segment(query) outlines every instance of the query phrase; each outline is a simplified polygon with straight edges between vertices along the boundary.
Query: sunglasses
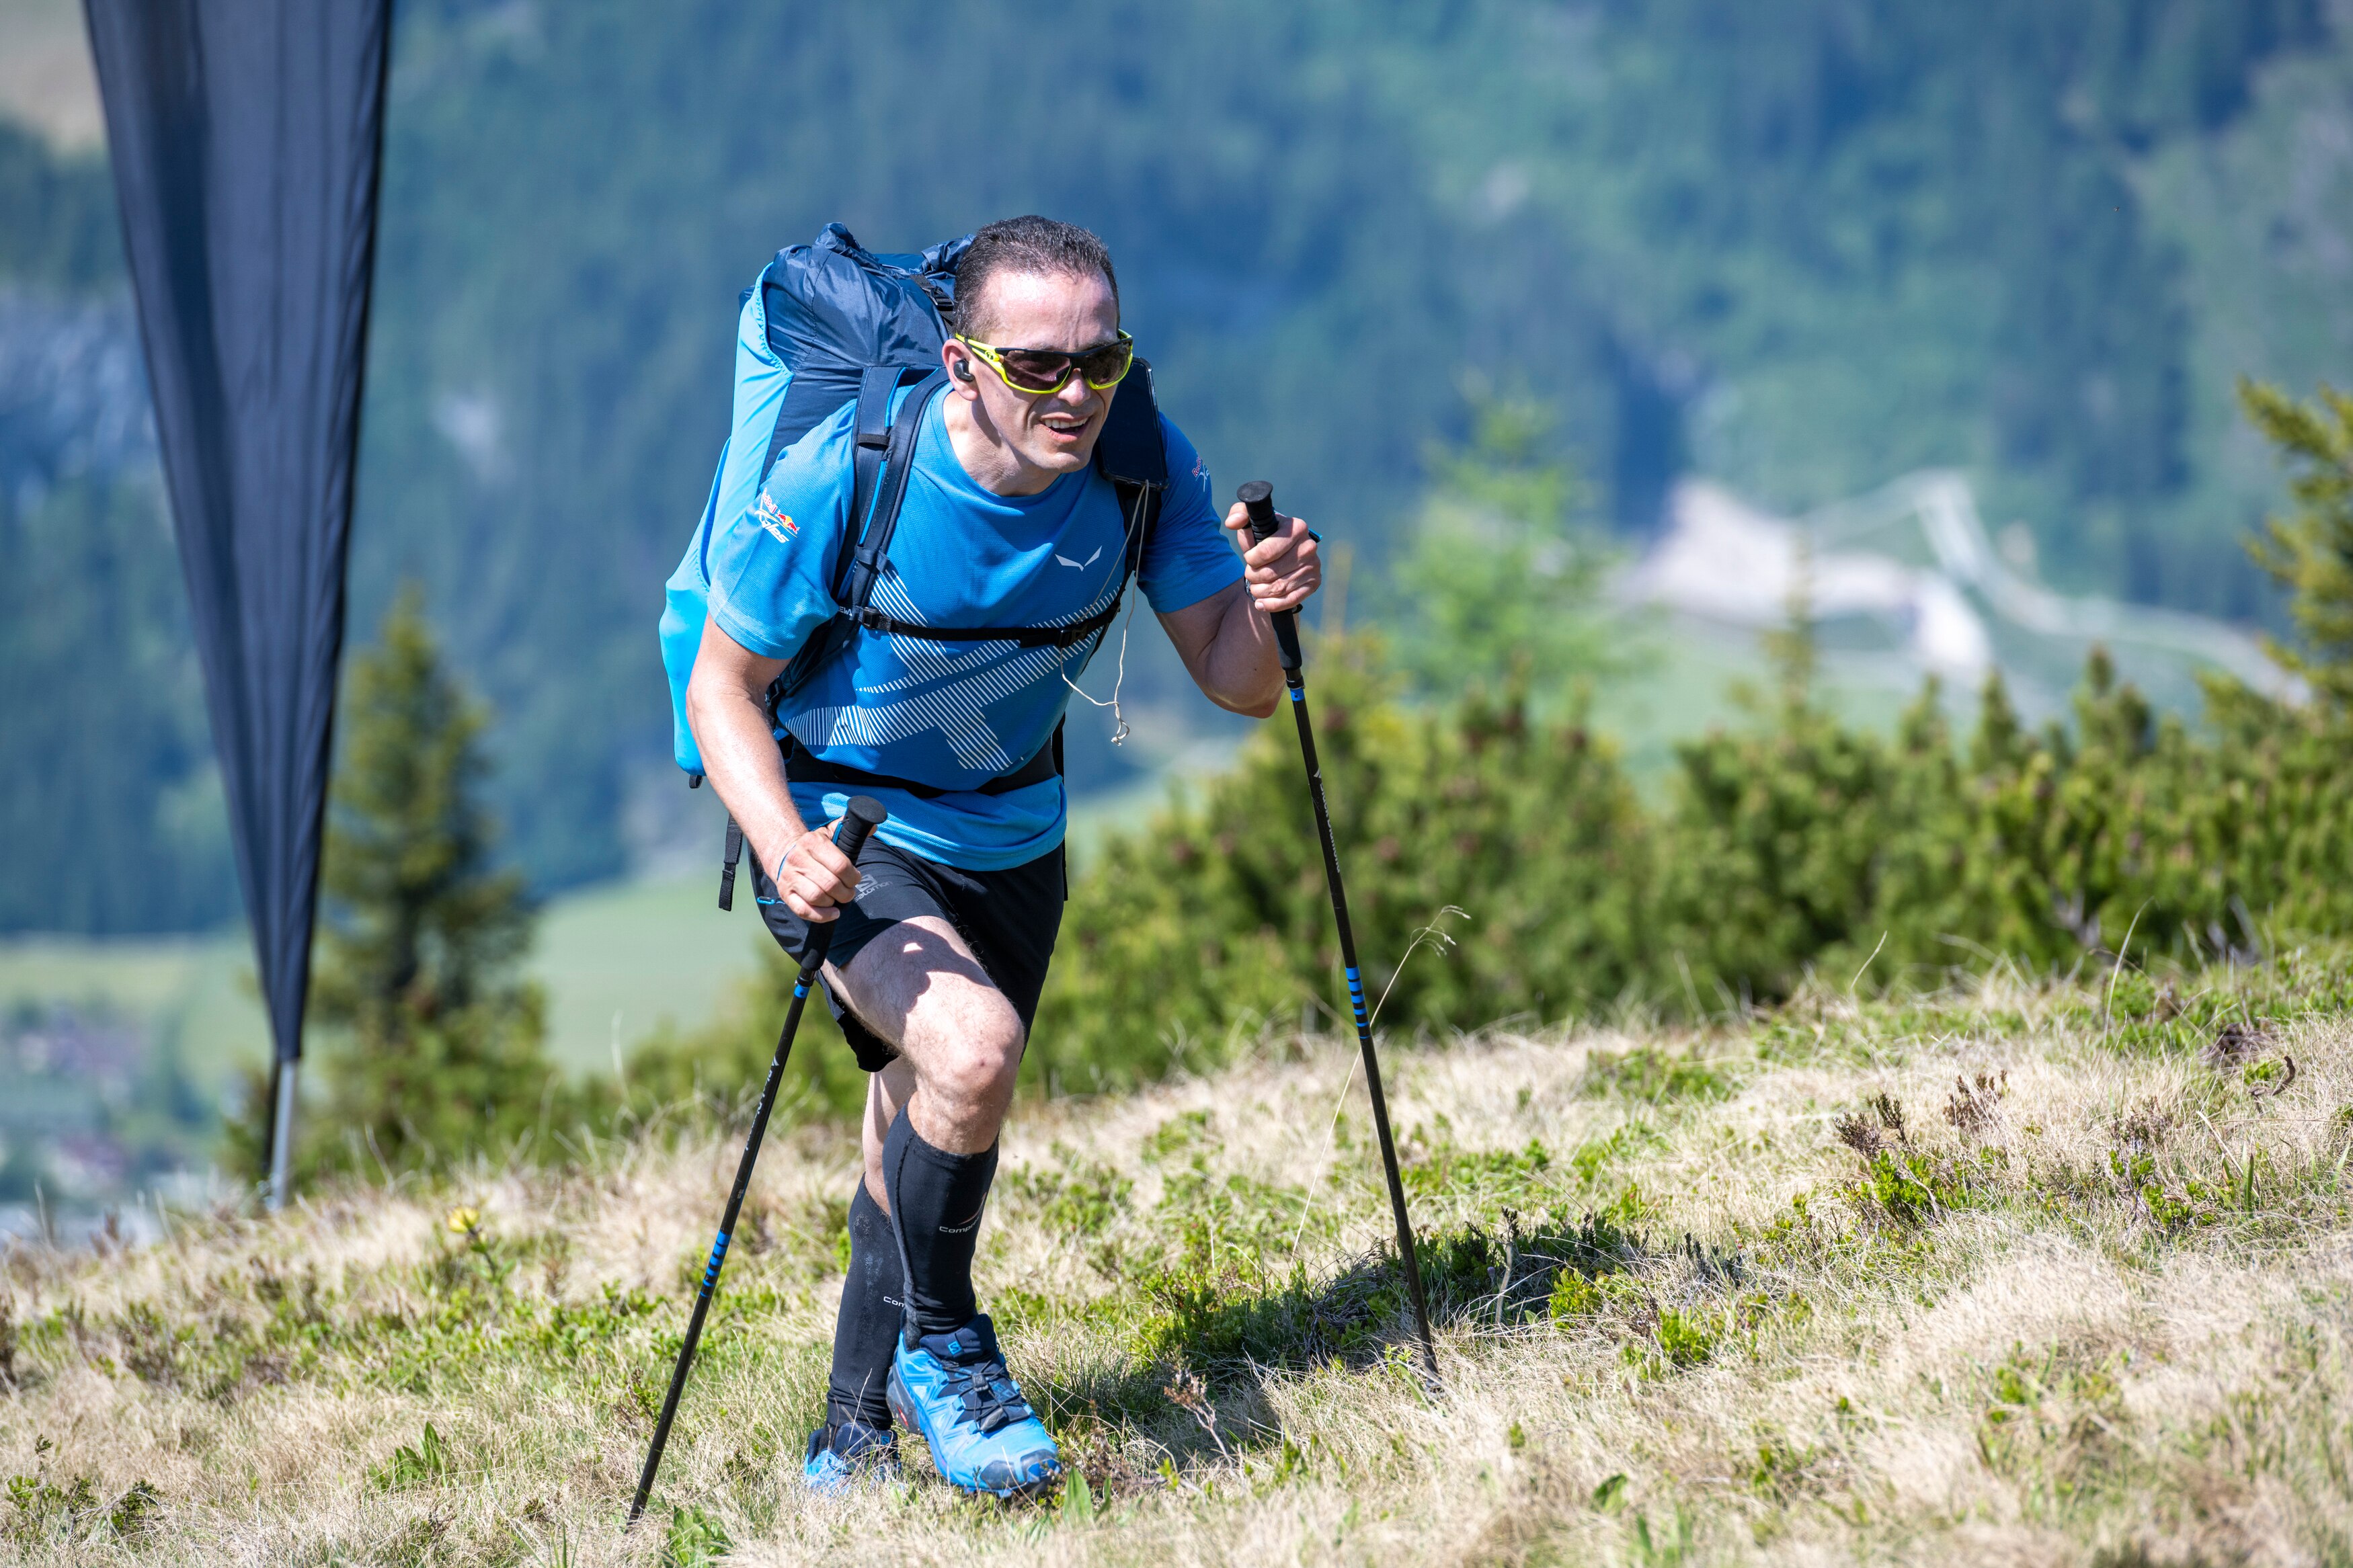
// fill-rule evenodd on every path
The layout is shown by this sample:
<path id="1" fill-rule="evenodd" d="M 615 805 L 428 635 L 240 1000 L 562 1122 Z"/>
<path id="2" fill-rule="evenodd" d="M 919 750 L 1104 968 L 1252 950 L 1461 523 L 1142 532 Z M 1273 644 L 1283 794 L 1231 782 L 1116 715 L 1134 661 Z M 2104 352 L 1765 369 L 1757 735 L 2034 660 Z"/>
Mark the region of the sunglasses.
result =
<path id="1" fill-rule="evenodd" d="M 1117 385 L 1126 374 L 1134 357 L 1133 338 L 1123 329 L 1114 341 L 1074 353 L 1042 349 L 997 347 L 958 334 L 956 339 L 996 370 L 1008 387 L 1029 395 L 1046 395 L 1061 391 L 1075 372 L 1092 391 L 1106 391 Z"/>

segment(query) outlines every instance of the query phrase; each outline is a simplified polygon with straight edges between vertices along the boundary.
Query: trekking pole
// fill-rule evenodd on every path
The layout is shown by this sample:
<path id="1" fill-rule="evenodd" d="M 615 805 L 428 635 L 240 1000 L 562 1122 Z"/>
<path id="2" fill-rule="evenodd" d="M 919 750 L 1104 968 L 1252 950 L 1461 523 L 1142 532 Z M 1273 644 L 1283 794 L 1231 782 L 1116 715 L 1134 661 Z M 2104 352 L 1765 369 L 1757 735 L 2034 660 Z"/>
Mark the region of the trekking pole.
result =
<path id="1" fill-rule="evenodd" d="M 630 1510 L 628 1521 L 633 1526 L 645 1510 L 722 1268 L 749 1184 L 808 994 L 825 963 L 839 921 L 811 924 L 808 952 L 802 963 L 782 1030 L 689 1322 Z M 887 819 L 884 808 L 869 796 L 851 797 L 835 831 L 834 844 L 854 864 L 871 830 Z"/>
<path id="2" fill-rule="evenodd" d="M 1363 1064 L 1396 1226 L 1398 1243 L 1418 1327 L 1426 1370 L 1433 1384 L 1439 1380 L 1434 1342 L 1409 1215 L 1389 1121 L 1382 1078 L 1378 1067 L 1333 829 L 1305 698 L 1303 658 L 1293 610 L 1271 616 L 1298 731 Z M 1280 521 L 1271 503 L 1271 485 L 1255 479 L 1240 485 L 1237 498 L 1245 507 L 1255 540 L 1262 542 L 1271 536 Z"/>

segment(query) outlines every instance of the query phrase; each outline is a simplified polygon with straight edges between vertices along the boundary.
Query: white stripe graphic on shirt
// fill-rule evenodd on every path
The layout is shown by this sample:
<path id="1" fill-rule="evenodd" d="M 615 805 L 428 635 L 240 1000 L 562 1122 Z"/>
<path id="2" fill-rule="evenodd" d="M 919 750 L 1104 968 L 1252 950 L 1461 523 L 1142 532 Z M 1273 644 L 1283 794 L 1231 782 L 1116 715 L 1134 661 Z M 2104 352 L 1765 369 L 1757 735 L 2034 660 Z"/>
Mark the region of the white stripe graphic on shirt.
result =
<path id="1" fill-rule="evenodd" d="M 1101 631 L 1067 650 L 1050 647 L 1021 649 L 1011 638 L 975 644 L 950 644 L 920 637 L 887 637 L 890 650 L 908 674 L 862 689 L 852 705 L 813 709 L 796 716 L 796 728 L 814 750 L 839 746 L 881 747 L 938 729 L 961 767 L 999 774 L 1018 763 L 987 721 L 987 707 L 1048 679 L 1073 658 L 1082 667 L 1103 638 Z M 872 603 L 893 619 L 928 625 L 892 570 L 887 570 L 873 587 Z M 1039 623 L 1045 626 L 1070 626 L 1102 612 L 1116 596 L 1113 584 L 1086 608 Z M 878 704 L 873 698 L 903 690 L 909 695 Z"/>

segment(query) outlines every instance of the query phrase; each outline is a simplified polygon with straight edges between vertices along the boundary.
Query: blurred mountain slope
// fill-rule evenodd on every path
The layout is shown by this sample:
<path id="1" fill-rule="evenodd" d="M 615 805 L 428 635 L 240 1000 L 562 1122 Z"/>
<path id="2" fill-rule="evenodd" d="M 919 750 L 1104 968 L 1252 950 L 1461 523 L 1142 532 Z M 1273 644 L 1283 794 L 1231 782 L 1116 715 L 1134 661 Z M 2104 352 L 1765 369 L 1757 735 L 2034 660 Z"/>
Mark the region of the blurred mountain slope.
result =
<path id="1" fill-rule="evenodd" d="M 2316 184 L 2353 125 L 2353 32 L 2317 0 L 1997 0 L 1964 10 L 1886 0 L 1799 0 L 1766 9 L 1667 1 L 1106 5 L 1044 18 L 966 5 L 776 9 L 691 0 L 651 12 L 614 0 L 416 0 L 400 7 L 352 615 L 369 625 L 402 577 L 421 579 L 457 665 L 497 709 L 498 805 L 534 879 L 551 889 L 613 875 L 704 826 L 669 766 L 651 619 L 722 440 L 734 300 L 769 253 L 838 217 L 878 247 L 913 247 L 1011 211 L 1045 210 L 1095 226 L 1119 258 L 1126 316 L 1222 487 L 1261 473 L 1374 559 L 1421 486 L 1424 443 L 1461 433 L 1466 370 L 1553 404 L 1565 443 L 1620 527 L 1647 531 L 1677 479 L 1702 472 L 1792 516 L 1931 466 L 1966 470 L 1995 531 L 2022 518 L 2053 586 L 2251 619 L 2267 602 L 2237 547 L 2271 480 L 2233 437 L 2227 379 L 2240 371 L 2306 379 L 2353 353 L 2353 325 L 2328 301 L 2353 210 Z M 6 641 L 0 737 L 12 750 L 0 838 L 50 847 L 0 871 L 0 928 L 170 930 L 227 913 L 234 899 L 202 834 L 206 772 L 170 560 L 134 454 L 107 481 L 107 526 L 57 523 L 59 487 L 0 495 L 0 563 L 42 589 L 0 606 L 46 629 Z M 0 296 L 58 321 L 121 302 L 100 170 L 28 137 L 0 135 Z M 1182 713 L 1181 673 L 1140 627 L 1126 697 Z M 1136 776 L 1082 713 L 1072 724 L 1074 784 L 1101 787 Z M 105 246 L 62 268 L 14 237 L 90 232 Z M 90 646 L 111 638 L 184 650 L 169 679 Z M 141 868 L 181 862 L 187 896 L 159 897 Z M 90 846 L 121 848 L 118 869 L 88 872 Z"/>

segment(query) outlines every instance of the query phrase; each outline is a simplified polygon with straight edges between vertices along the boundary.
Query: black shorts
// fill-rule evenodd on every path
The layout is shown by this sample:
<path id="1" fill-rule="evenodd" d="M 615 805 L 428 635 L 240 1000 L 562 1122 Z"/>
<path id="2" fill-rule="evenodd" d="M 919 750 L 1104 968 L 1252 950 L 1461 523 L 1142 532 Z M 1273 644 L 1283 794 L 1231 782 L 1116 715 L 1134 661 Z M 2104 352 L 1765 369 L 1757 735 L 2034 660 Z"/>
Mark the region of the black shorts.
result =
<path id="1" fill-rule="evenodd" d="M 828 961 L 845 970 L 861 950 L 897 922 L 924 915 L 945 919 L 972 950 L 989 979 L 1017 1011 L 1026 1033 L 1033 1022 L 1060 927 L 1066 890 L 1064 857 L 1060 847 L 1018 868 L 979 872 L 937 864 L 877 840 L 870 840 L 857 861 L 863 877 L 860 897 L 839 916 Z M 811 928 L 780 900 L 769 874 L 755 866 L 754 879 L 760 913 L 778 943 L 797 963 L 805 958 Z M 896 1048 L 871 1032 L 827 985 L 827 1000 L 862 1070 L 878 1072 L 897 1054 Z"/>

